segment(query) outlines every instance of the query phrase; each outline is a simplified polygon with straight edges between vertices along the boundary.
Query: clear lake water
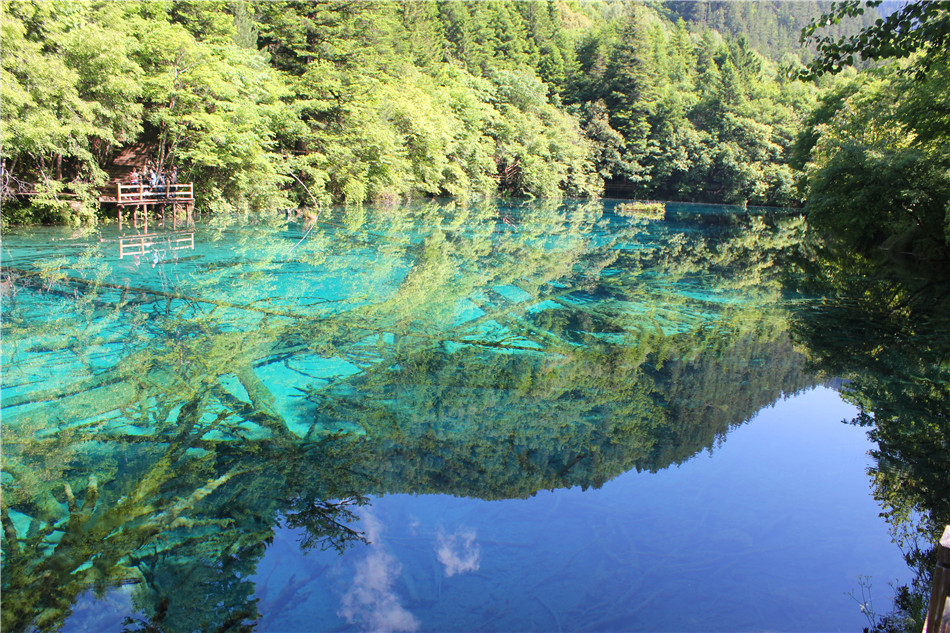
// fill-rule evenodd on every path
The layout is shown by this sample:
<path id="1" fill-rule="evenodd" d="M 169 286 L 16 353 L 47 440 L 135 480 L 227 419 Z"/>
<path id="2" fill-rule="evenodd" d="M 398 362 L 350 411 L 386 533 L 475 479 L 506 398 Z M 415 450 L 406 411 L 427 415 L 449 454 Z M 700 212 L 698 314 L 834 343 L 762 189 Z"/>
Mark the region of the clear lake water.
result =
<path id="1" fill-rule="evenodd" d="M 402 208 L 327 209 L 314 221 L 219 216 L 176 228 L 151 222 L 149 234 L 107 225 L 96 229 L 30 228 L 6 230 L 2 246 L 3 630 L 8 631 L 257 631 L 261 633 L 336 631 L 856 631 L 869 624 L 859 605 L 864 587 L 879 612 L 889 609 L 893 588 L 914 577 L 894 539 L 903 525 L 881 500 L 892 484 L 879 452 L 898 462 L 909 454 L 867 416 L 946 422 L 948 323 L 922 308 L 900 318 L 926 324 L 898 337 L 853 288 L 858 275 L 839 262 L 821 267 L 801 245 L 806 226 L 796 211 L 668 204 L 665 220 L 636 219 L 605 200 L 592 203 L 422 203 Z M 928 396 L 913 395 L 910 414 L 900 394 L 924 386 Z M 945 444 L 922 452 L 945 461 Z M 915 498 L 914 511 L 934 510 Z M 901 467 L 925 478 L 909 460 Z"/>

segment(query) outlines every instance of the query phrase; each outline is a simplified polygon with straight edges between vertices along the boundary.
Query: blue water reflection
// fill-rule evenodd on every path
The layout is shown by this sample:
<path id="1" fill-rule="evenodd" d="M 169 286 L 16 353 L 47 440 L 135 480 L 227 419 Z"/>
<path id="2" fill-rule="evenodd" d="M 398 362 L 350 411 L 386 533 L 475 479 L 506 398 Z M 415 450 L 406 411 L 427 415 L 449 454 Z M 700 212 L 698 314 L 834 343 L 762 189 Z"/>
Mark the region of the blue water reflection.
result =
<path id="1" fill-rule="evenodd" d="M 839 422 L 856 414 L 832 389 L 820 387 L 775 403 L 729 434 L 727 442 L 680 465 L 655 473 L 626 472 L 597 490 L 564 489 L 540 492 L 529 499 L 488 501 L 445 495 L 389 495 L 373 499 L 359 517 L 372 544 L 354 546 L 340 555 L 331 551 L 300 551 L 300 532 L 280 527 L 252 578 L 262 615 L 259 630 L 288 632 L 346 631 L 852 631 L 867 624 L 857 605 L 860 577 L 873 574 L 872 597 L 879 605 L 890 600 L 889 582 L 907 580 L 908 571 L 879 514 L 865 475 L 871 445 L 862 429 Z M 89 595 L 80 601 L 65 631 L 120 631 L 122 619 L 132 610 L 129 586 L 98 600 Z"/>
<path id="2" fill-rule="evenodd" d="M 824 305 L 822 296 L 788 289 L 804 225 L 793 213 L 671 205 L 662 223 L 619 216 L 611 203 L 460 207 L 431 204 L 401 210 L 341 209 L 316 225 L 238 222 L 221 217 L 193 228 L 194 248 L 175 249 L 167 232 L 139 255 L 120 257 L 115 229 L 80 235 L 49 230 L 14 232 L 3 242 L 4 594 L 4 629 L 54 631 L 656 631 L 855 630 L 867 624 L 854 597 L 862 576 L 872 576 L 875 601 L 888 603 L 890 580 L 906 581 L 908 572 L 871 492 L 866 430 L 841 422 L 862 415 L 833 389 L 835 376 L 810 365 L 806 350 L 791 338 L 790 318 Z"/>
<path id="3" fill-rule="evenodd" d="M 869 444 L 862 430 L 837 422 L 855 412 L 831 390 L 820 387 L 763 410 L 712 452 L 658 473 L 625 473 L 597 490 L 546 490 L 529 499 L 490 502 L 447 496 L 395 495 L 374 499 L 366 514 L 374 544 L 352 548 L 341 557 L 329 553 L 300 556 L 293 531 L 282 529 L 258 568 L 258 593 L 275 631 L 347 630 L 372 631 L 733 631 L 772 630 L 853 631 L 865 622 L 849 592 L 857 592 L 859 575 L 874 573 L 874 596 L 880 603 L 890 599 L 888 582 L 908 575 L 902 559 L 891 543 L 864 474 Z M 292 595 L 275 596 L 292 575 L 301 583 Z"/>

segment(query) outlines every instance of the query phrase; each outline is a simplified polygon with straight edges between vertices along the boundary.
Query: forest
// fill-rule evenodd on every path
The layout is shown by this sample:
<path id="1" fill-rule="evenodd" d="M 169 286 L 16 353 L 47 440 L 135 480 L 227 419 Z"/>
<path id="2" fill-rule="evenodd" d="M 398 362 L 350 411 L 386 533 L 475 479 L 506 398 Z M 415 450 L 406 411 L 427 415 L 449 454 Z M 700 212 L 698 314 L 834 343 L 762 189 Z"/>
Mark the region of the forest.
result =
<path id="1" fill-rule="evenodd" d="M 938 258 L 948 257 L 950 222 L 946 103 L 950 102 L 946 54 L 950 3 L 896 4 L 845 2 L 624 2 L 617 0 L 446 1 L 414 2 L 187 0 L 119 3 L 84 1 L 2 3 L 2 195 L 4 224 L 95 222 L 101 186 L 118 176 L 112 166 L 117 154 L 135 147 L 162 168 L 177 167 L 182 181 L 197 182 L 201 209 L 252 212 L 450 197 L 465 200 L 495 196 L 561 198 L 613 197 L 778 206 L 807 206 L 814 225 L 863 250 L 881 246 Z"/>

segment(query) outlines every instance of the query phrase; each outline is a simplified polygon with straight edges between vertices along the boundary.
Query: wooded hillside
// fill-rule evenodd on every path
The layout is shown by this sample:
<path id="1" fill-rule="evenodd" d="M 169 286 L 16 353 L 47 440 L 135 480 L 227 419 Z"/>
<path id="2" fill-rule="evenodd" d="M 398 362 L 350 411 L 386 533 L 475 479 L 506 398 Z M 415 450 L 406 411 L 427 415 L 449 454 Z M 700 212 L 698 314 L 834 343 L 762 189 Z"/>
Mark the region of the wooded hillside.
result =
<path id="1" fill-rule="evenodd" d="M 98 187 L 118 174 L 112 163 L 132 145 L 163 167 L 178 166 L 180 180 L 198 182 L 203 208 L 263 210 L 336 203 L 393 202 L 419 196 L 598 196 L 603 190 L 626 197 L 784 205 L 802 202 L 789 156 L 802 120 L 815 103 L 819 88 L 787 79 L 775 60 L 797 65 L 810 56 L 794 42 L 804 22 L 819 15 L 827 3 L 707 3 L 534 0 L 522 2 L 403 2 L 191 0 L 117 3 L 86 0 L 66 3 L 11 1 L 2 4 L 3 222 L 93 220 Z"/>

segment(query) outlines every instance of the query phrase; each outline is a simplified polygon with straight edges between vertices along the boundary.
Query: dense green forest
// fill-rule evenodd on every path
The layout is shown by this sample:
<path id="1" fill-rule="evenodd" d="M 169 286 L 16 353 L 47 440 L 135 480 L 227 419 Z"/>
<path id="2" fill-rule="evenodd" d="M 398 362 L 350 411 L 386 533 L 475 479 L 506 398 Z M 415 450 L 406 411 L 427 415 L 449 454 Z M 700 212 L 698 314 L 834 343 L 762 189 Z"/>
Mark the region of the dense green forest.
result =
<path id="1" fill-rule="evenodd" d="M 595 196 L 606 181 L 626 185 L 629 195 L 675 199 L 785 205 L 800 201 L 788 157 L 802 118 L 816 100 L 816 87 L 784 79 L 775 59 L 801 59 L 797 32 L 826 5 L 811 3 L 652 3 L 536 1 L 532 2 L 254 2 L 207 0 L 166 2 L 3 3 L 3 124 L 4 194 L 35 187 L 31 216 L 47 220 L 85 220 L 111 160 L 121 148 L 144 141 L 161 166 L 178 165 L 186 179 L 199 182 L 204 204 L 257 210 L 338 202 L 392 202 L 414 196 Z M 78 193 L 87 204 L 68 206 L 63 192 Z"/>
<path id="2" fill-rule="evenodd" d="M 177 166 L 183 180 L 197 182 L 201 208 L 256 211 L 370 202 L 389 204 L 420 197 L 594 197 L 605 193 L 621 197 L 746 204 L 814 207 L 817 227 L 838 232 L 862 249 L 882 245 L 945 257 L 950 236 L 946 140 L 947 69 L 941 51 L 950 2 L 885 8 L 886 21 L 853 1 L 836 13 L 822 2 L 623 2 L 616 0 L 455 1 L 408 2 L 178 0 L 161 2 L 5 2 L 2 7 L 3 223 L 92 221 L 101 186 L 117 174 L 110 166 L 121 151 L 135 146 L 161 167 Z M 903 44 L 860 36 L 874 29 L 906 35 Z M 830 73 L 809 73 L 816 50 Z M 813 41 L 799 42 L 810 23 Z"/>

